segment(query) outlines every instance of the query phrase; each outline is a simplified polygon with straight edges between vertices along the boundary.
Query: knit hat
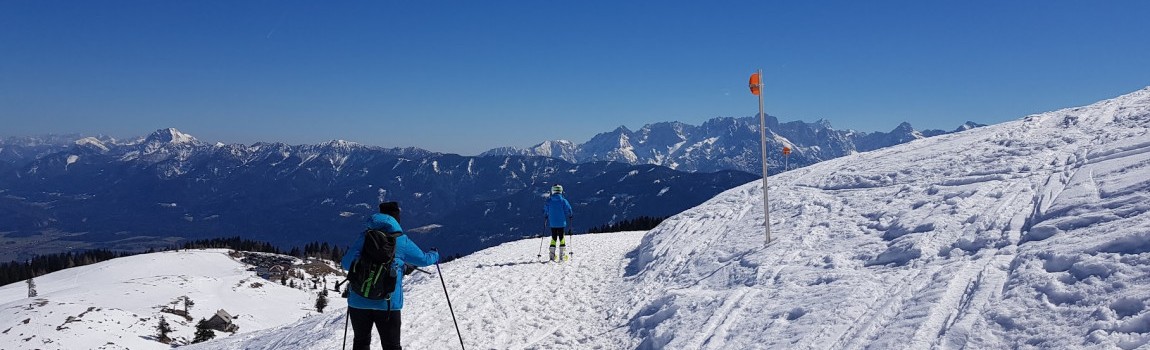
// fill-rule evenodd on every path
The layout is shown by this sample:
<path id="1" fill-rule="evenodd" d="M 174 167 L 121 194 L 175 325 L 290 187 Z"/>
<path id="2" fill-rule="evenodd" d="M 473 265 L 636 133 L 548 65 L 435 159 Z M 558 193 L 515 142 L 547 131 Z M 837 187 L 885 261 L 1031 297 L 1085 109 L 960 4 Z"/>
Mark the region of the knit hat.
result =
<path id="1" fill-rule="evenodd" d="M 399 202 L 391 201 L 389 202 L 384 202 L 379 204 L 379 212 L 391 216 L 396 219 L 397 223 L 399 220 L 401 210 L 398 203 Z"/>

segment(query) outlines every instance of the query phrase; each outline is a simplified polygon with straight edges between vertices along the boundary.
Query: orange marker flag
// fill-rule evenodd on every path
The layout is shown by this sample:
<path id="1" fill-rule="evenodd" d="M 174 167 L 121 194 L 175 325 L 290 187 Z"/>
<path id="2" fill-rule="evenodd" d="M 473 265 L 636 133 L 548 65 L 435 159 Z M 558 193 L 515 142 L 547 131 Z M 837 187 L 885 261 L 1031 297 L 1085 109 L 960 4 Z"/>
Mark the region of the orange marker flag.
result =
<path id="1" fill-rule="evenodd" d="M 752 94 L 756 95 L 760 95 L 761 86 L 759 73 L 754 73 L 750 76 L 749 83 L 749 87 Z"/>

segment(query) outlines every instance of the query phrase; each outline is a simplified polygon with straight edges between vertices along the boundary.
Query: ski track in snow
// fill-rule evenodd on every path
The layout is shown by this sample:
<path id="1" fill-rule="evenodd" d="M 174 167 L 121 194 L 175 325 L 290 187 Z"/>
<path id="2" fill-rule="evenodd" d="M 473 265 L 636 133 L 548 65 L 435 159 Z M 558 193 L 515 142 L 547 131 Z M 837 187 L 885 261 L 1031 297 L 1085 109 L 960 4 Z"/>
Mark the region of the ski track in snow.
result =
<path id="1" fill-rule="evenodd" d="M 711 201 L 668 220 L 644 239 L 631 313 L 640 319 L 663 312 L 675 314 L 618 336 L 636 338 L 638 348 L 953 348 L 1141 346 L 1148 342 L 1146 294 L 1125 287 L 1145 278 L 1146 263 L 1122 263 L 1121 255 L 1146 254 L 1150 244 L 1136 243 L 1133 249 L 1114 242 L 1138 242 L 1129 235 L 1147 239 L 1147 190 L 1150 186 L 1147 128 L 1149 89 L 1098 105 L 1032 116 L 1016 122 L 923 140 L 836 160 L 771 177 L 772 219 L 777 242 L 761 252 L 747 251 L 762 234 L 757 182 L 728 191 Z M 682 332 L 686 329 L 708 329 L 725 319 L 738 320 L 742 329 L 755 329 L 758 334 L 742 333 L 737 342 L 714 342 L 721 332 Z M 752 210 L 720 225 L 707 222 L 713 216 L 725 217 L 726 203 L 739 203 Z M 727 275 L 696 267 L 717 265 L 727 256 L 747 253 L 740 264 L 721 264 Z M 742 302 L 747 287 L 764 294 L 757 302 Z M 689 240 L 702 235 L 705 244 L 677 247 L 669 242 Z M 1117 272 L 1126 269 L 1136 279 L 1105 281 Z M 760 269 L 752 282 L 743 278 L 739 268 Z M 1099 251 L 1118 254 L 1081 253 L 1082 246 L 1100 245 Z M 1083 325 L 1082 310 L 1093 310 L 1095 322 Z M 1114 294 L 1135 295 L 1113 307 Z M 1105 226 L 1122 222 L 1134 231 Z M 1130 321 L 1110 316 L 1120 310 Z M 1094 299 L 1081 289 L 1103 293 Z M 1036 310 L 1050 310 L 1039 316 L 1028 315 Z M 741 303 L 737 309 L 719 301 Z M 1040 270 L 1025 269 L 1040 261 Z M 698 257 L 697 248 L 712 251 Z"/>
<path id="2" fill-rule="evenodd" d="M 481 315 L 486 317 L 459 317 L 465 340 L 492 337 L 480 347 L 498 349 L 548 349 L 556 347 L 592 348 L 586 335 L 600 333 L 611 326 L 601 322 L 606 318 L 595 306 L 608 303 L 607 295 L 618 288 L 613 279 L 621 274 L 622 256 L 637 245 L 641 233 L 629 233 L 620 238 L 611 238 L 598 235 L 578 235 L 568 238 L 573 259 L 562 263 L 542 262 L 547 256 L 547 243 L 543 242 L 542 257 L 537 258 L 541 239 L 525 240 L 504 245 L 502 250 L 513 254 L 477 254 L 445 266 L 443 273 L 458 316 Z M 414 324 L 440 323 L 444 327 L 410 328 L 409 333 L 413 340 L 408 346 L 434 348 L 458 342 L 454 332 L 446 333 L 441 330 L 451 326 L 448 309 L 415 314 Z M 412 289 L 411 299 L 438 303 L 443 298 L 442 286 L 438 289 Z M 428 275 L 422 279 L 439 284 Z"/>
<path id="3" fill-rule="evenodd" d="M 538 257 L 541 239 L 530 239 L 508 243 L 440 265 L 467 349 L 617 349 L 622 347 L 617 340 L 600 336 L 619 326 L 603 306 L 621 298 L 625 254 L 636 247 L 644 232 L 623 233 L 576 235 L 568 238 L 573 259 L 562 263 L 546 262 L 547 248 L 544 243 L 542 257 Z M 403 346 L 411 348 L 442 349 L 458 348 L 459 343 L 440 281 L 434 266 L 426 269 L 434 275 L 417 273 L 405 280 L 405 304 L 403 312 Z M 329 349 L 342 347 L 346 303 L 336 298 L 329 313 L 310 317 L 286 327 L 185 347 L 191 349 Z"/>

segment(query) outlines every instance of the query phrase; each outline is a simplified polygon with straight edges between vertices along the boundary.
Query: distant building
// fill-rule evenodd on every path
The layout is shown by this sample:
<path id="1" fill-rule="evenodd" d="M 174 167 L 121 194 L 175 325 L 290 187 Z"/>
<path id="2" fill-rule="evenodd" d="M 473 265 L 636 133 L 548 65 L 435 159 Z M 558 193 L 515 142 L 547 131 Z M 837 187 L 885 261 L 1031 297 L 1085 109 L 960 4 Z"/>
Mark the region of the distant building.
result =
<path id="1" fill-rule="evenodd" d="M 206 326 L 211 329 L 226 332 L 234 332 L 238 330 L 238 326 L 233 323 L 233 316 L 229 314 L 224 310 L 220 308 L 211 319 L 206 320 Z"/>

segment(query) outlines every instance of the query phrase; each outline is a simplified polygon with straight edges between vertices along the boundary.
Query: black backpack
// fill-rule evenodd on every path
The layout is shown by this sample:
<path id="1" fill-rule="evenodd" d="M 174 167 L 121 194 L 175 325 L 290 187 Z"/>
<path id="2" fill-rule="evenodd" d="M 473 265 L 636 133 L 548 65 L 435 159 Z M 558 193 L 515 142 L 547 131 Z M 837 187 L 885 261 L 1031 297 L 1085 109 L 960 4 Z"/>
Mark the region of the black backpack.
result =
<path id="1" fill-rule="evenodd" d="M 388 233 L 375 229 L 367 229 L 365 233 L 364 242 L 358 257 L 352 264 L 348 276 L 349 290 L 353 290 L 359 295 L 365 298 L 375 300 L 390 300 L 391 293 L 394 292 L 397 278 L 397 274 L 394 261 L 397 238 L 403 234 L 402 232 Z"/>

